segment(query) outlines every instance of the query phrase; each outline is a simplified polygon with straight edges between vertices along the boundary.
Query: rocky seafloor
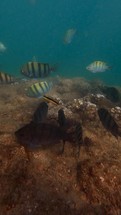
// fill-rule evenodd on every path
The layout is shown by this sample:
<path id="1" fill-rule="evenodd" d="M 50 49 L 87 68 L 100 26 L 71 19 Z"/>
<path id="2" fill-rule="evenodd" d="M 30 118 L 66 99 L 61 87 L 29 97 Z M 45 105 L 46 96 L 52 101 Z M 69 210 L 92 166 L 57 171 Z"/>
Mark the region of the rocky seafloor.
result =
<path id="1" fill-rule="evenodd" d="M 121 92 L 120 88 L 108 87 L 99 82 L 95 81 L 90 82 L 80 78 L 68 79 L 58 78 L 52 90 L 48 94 L 60 100 L 60 105 L 56 105 L 49 103 L 48 121 L 54 118 L 56 121 L 59 108 L 63 108 L 67 118 L 82 122 L 84 139 L 86 144 L 81 147 L 80 156 L 77 160 L 76 153 L 76 149 L 77 143 L 66 143 L 64 153 L 61 155 L 58 153 L 61 147 L 61 142 L 51 148 L 34 152 L 29 162 L 23 147 L 18 144 L 14 134 L 15 131 L 31 121 L 34 112 L 38 106 L 41 100 L 27 97 L 25 89 L 35 81 L 23 82 L 17 84 L 0 86 L 0 215 L 44 215 L 48 214 L 55 215 L 59 214 L 86 215 L 88 214 L 115 215 L 121 214 L 121 137 L 117 138 L 105 129 L 99 119 L 97 112 L 98 107 L 104 107 L 108 109 L 120 127 L 121 125 Z"/>

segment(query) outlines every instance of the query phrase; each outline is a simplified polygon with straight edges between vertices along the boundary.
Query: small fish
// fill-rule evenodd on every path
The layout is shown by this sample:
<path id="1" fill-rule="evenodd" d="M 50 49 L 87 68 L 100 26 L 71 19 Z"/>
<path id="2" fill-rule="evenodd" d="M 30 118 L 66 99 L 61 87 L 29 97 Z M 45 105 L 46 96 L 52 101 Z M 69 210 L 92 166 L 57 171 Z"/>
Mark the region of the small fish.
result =
<path id="1" fill-rule="evenodd" d="M 41 123 L 42 122 L 46 119 L 48 111 L 48 106 L 46 102 L 41 102 L 43 103 L 40 103 L 38 107 L 33 116 L 33 120 L 32 121 L 37 124 Z"/>
<path id="2" fill-rule="evenodd" d="M 52 86 L 52 82 L 49 82 L 46 81 L 42 82 L 38 82 L 32 85 L 27 89 L 27 94 L 26 92 L 27 96 L 35 98 L 42 98 L 45 94 L 51 90 Z"/>
<path id="3" fill-rule="evenodd" d="M 98 115 L 103 125 L 106 129 L 112 133 L 112 135 L 113 135 L 117 138 L 120 133 L 119 128 L 117 124 L 111 115 L 108 111 L 108 110 L 104 108 L 100 108 L 99 110 L 98 108 Z"/>
<path id="4" fill-rule="evenodd" d="M 80 122 L 79 121 L 76 125 L 75 130 L 74 134 L 75 132 L 75 139 L 78 145 L 78 158 L 80 154 L 80 147 L 83 143 L 83 131 L 82 126 Z"/>
<path id="5" fill-rule="evenodd" d="M 50 96 L 43 96 L 43 98 L 46 102 L 51 103 L 55 105 L 59 105 L 60 103 L 58 100 Z"/>
<path id="6" fill-rule="evenodd" d="M 90 65 L 85 68 L 93 73 L 101 72 L 105 72 L 107 70 L 112 68 L 106 64 L 108 63 L 106 63 L 102 61 L 94 61 L 94 62 L 90 64 Z"/>
<path id="7" fill-rule="evenodd" d="M 4 72 L 0 72 L 0 84 L 10 84 L 14 82 L 15 82 L 15 81 L 14 77 Z"/>
<path id="8" fill-rule="evenodd" d="M 71 43 L 74 36 L 76 32 L 76 29 L 72 28 L 70 29 L 68 29 L 65 34 L 64 39 L 64 43 L 66 44 L 70 44 Z"/>
<path id="9" fill-rule="evenodd" d="M 54 71 L 54 66 L 53 68 L 47 63 L 42 63 L 34 61 L 32 61 L 27 63 L 22 67 L 21 72 L 22 74 L 30 78 L 44 78 L 50 75 L 51 72 Z"/>
<path id="10" fill-rule="evenodd" d="M 1 41 L 0 43 L 0 52 L 5 52 L 7 48 L 5 46 Z"/>

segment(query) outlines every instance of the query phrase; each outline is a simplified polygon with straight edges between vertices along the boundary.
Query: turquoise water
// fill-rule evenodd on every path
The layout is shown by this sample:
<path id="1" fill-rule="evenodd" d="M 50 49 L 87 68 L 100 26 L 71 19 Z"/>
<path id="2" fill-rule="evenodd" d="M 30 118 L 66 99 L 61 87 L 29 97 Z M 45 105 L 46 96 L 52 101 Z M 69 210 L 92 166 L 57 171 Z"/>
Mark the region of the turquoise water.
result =
<path id="1" fill-rule="evenodd" d="M 0 2 L 0 41 L 8 48 L 4 53 L 0 53 L 0 64 L 1 70 L 6 71 L 12 74 L 19 76 L 19 72 L 22 65 L 33 58 L 34 55 L 38 61 L 44 62 L 48 62 L 52 64 L 57 64 L 58 69 L 56 74 L 67 77 L 83 77 L 89 79 L 97 79 L 105 81 L 108 84 L 121 85 L 121 27 L 121 4 L 120 0 L 78 0 L 75 1 L 71 0 L 19 0 L 5 0 Z M 112 70 L 103 73 L 93 74 L 86 70 L 85 67 L 95 60 L 101 60 L 105 61 L 112 66 Z M 75 28 L 77 31 L 73 38 L 72 42 L 69 44 L 63 44 L 64 33 L 70 28 Z"/>

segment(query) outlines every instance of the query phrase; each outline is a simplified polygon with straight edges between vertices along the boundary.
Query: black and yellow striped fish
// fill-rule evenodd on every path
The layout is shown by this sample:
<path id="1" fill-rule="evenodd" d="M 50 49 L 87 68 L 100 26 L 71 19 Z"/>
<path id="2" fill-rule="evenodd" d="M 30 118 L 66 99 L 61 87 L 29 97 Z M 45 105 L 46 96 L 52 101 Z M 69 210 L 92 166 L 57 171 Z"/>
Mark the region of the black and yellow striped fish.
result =
<path id="1" fill-rule="evenodd" d="M 109 131 L 116 137 L 118 137 L 119 134 L 120 136 L 119 127 L 111 115 L 108 111 L 108 110 L 104 108 L 100 108 L 99 110 L 98 108 L 98 114 L 101 121 L 104 127 Z"/>
<path id="2" fill-rule="evenodd" d="M 42 63 L 34 61 L 33 63 L 32 61 L 27 63 L 22 67 L 21 72 L 22 74 L 30 78 L 44 78 L 48 76 L 49 76 L 49 75 L 53 70 L 54 72 L 54 68 L 53 68 L 47 63 Z"/>
<path id="3" fill-rule="evenodd" d="M 27 96 L 35 98 L 42 98 L 45 94 L 51 90 L 52 86 L 52 82 L 42 81 L 44 82 L 38 82 L 34 84 L 32 84 L 27 90 L 27 94 L 26 92 Z"/>
<path id="4" fill-rule="evenodd" d="M 0 84 L 9 84 L 14 82 L 15 81 L 14 77 L 4 72 L 0 72 Z"/>

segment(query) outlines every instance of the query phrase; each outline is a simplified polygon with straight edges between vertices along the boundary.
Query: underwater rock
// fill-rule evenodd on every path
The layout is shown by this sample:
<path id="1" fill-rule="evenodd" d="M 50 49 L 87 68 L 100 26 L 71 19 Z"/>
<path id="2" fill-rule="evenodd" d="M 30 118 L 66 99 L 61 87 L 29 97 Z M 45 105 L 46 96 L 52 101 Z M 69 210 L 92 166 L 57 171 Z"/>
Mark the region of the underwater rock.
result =
<path id="1" fill-rule="evenodd" d="M 101 94 L 91 94 L 90 97 L 90 101 L 98 106 L 99 107 L 103 107 L 101 106 L 110 108 L 114 107 L 114 104 L 103 95 Z"/>
<path id="2" fill-rule="evenodd" d="M 71 99 L 78 96 L 79 97 L 83 97 L 88 94 L 89 91 L 90 93 L 91 88 L 89 83 L 87 83 L 89 82 L 81 78 L 75 78 L 71 79 L 60 79 L 60 81 L 59 81 L 57 86 L 56 87 L 56 91 L 61 94 L 63 94 L 64 98 L 67 93 L 69 95 L 66 97 Z"/>
<path id="3" fill-rule="evenodd" d="M 118 89 L 117 88 L 112 86 L 113 87 L 107 86 L 104 86 L 100 87 L 102 92 L 105 94 L 106 98 L 115 103 L 117 103 L 121 101 L 121 95 Z"/>
<path id="4" fill-rule="evenodd" d="M 121 122 L 121 107 L 116 106 L 116 107 L 111 108 L 111 113 L 118 122 L 120 122 L 120 124 L 121 124 L 120 120 Z"/>
<path id="5" fill-rule="evenodd" d="M 89 120 L 95 119 L 96 115 L 97 108 L 96 104 L 92 103 L 91 102 L 87 100 L 87 97 L 85 100 L 85 97 L 81 99 L 74 99 L 74 101 L 71 108 L 73 111 L 73 112 L 77 112 L 77 110 L 80 114 L 80 118 L 86 120 L 86 118 L 91 119 Z"/>

